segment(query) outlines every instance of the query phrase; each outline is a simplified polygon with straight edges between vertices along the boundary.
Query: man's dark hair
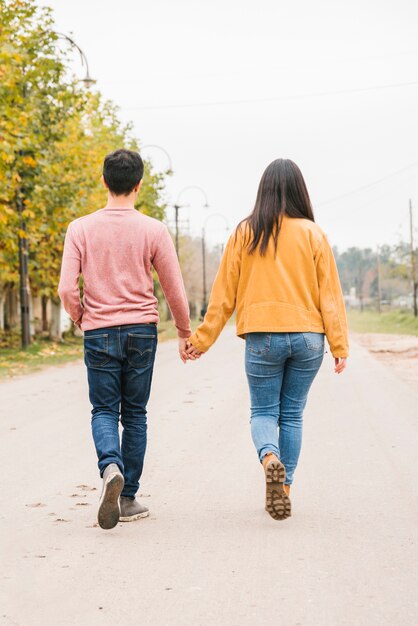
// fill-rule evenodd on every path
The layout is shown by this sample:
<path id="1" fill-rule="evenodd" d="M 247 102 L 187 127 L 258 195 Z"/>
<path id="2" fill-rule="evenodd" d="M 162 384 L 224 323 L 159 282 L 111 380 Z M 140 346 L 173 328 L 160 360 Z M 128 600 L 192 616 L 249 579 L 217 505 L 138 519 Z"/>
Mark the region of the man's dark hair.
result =
<path id="1" fill-rule="evenodd" d="M 144 171 L 144 164 L 138 152 L 125 149 L 119 149 L 105 156 L 103 168 L 103 176 L 107 186 L 112 194 L 117 196 L 122 195 L 129 195 L 142 179 Z"/>

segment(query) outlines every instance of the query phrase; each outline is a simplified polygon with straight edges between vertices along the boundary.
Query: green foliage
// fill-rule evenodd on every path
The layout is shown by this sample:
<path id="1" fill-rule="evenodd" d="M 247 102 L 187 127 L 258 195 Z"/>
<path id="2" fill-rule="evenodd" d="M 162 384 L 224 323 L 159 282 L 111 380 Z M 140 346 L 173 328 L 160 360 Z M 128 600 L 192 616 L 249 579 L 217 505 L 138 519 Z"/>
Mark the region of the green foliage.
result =
<path id="1" fill-rule="evenodd" d="M 366 274 L 370 269 L 377 267 L 377 256 L 370 248 L 362 249 L 356 247 L 352 247 L 340 254 L 335 250 L 336 259 L 343 291 L 348 292 L 351 287 L 355 287 L 357 293 L 361 294 Z"/>
<path id="2" fill-rule="evenodd" d="M 405 242 L 401 242 L 394 246 L 384 245 L 379 247 L 379 251 L 374 251 L 369 248 L 363 249 L 355 247 L 350 248 L 340 254 L 336 248 L 334 252 L 344 293 L 349 293 L 351 288 L 355 288 L 356 295 L 361 301 L 365 298 L 378 298 L 378 271 L 380 271 L 380 291 L 382 300 L 391 300 L 397 296 L 408 294 L 410 287 L 412 274 L 410 246 Z M 418 266 L 418 253 L 415 249 L 416 266 Z"/>
<path id="3" fill-rule="evenodd" d="M 352 310 L 348 312 L 348 321 L 350 330 L 361 333 L 375 333 L 398 334 L 405 334 L 418 335 L 418 318 L 415 318 L 411 312 L 407 311 L 392 311 L 384 312 L 380 314 L 375 311 L 366 310 L 362 312 L 356 310 Z"/>

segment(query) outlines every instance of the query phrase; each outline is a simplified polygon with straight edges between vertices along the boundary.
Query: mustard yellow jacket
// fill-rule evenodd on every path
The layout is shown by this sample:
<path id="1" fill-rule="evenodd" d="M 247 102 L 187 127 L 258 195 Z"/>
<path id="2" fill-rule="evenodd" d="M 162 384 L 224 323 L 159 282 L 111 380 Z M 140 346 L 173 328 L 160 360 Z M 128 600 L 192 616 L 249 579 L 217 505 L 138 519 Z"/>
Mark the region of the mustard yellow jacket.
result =
<path id="1" fill-rule="evenodd" d="M 189 339 L 193 346 L 205 353 L 216 340 L 229 318 L 236 308 L 236 334 L 244 339 L 248 332 L 314 332 L 325 333 L 334 357 L 347 357 L 349 352 L 347 322 L 344 302 L 336 264 L 331 248 L 324 233 L 317 224 L 306 219 L 285 217 L 279 234 L 277 255 L 274 254 L 274 243 L 272 237 L 264 257 L 257 250 L 251 255 L 247 253 L 243 226 L 239 227 L 231 236 L 226 247 L 212 290 L 207 312 L 203 321 L 196 331 Z"/>

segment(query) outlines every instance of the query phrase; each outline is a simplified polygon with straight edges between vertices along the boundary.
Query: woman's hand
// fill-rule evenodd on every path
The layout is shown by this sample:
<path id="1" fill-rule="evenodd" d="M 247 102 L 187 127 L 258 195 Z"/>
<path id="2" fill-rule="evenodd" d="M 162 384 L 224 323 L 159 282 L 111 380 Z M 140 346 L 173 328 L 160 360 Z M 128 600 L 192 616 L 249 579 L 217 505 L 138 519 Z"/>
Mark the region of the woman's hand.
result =
<path id="1" fill-rule="evenodd" d="M 191 360 L 195 360 L 199 358 L 203 353 L 196 348 L 189 342 L 186 350 L 187 358 Z"/>
<path id="2" fill-rule="evenodd" d="M 335 363 L 335 365 L 334 372 L 338 374 L 342 373 L 346 367 L 347 363 L 347 358 L 340 357 L 334 359 Z"/>

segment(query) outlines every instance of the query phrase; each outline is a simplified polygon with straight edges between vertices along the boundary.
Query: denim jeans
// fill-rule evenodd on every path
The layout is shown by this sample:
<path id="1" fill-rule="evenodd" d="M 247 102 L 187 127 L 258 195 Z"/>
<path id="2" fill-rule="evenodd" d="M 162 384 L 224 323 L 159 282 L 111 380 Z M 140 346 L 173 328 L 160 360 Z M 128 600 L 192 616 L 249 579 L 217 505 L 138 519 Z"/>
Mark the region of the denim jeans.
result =
<path id="1" fill-rule="evenodd" d="M 149 398 L 157 343 L 157 329 L 155 323 L 117 326 L 84 331 L 84 358 L 88 373 L 89 395 L 92 406 L 92 432 L 98 458 L 98 465 L 101 477 L 106 466 L 111 463 L 117 464 L 125 477 L 125 485 L 121 495 L 133 498 L 138 490 L 140 477 L 142 473 L 147 441 L 147 403 Z M 119 417 L 123 428 L 120 442 L 119 431 Z"/>
<path id="2" fill-rule="evenodd" d="M 246 342 L 245 363 L 251 398 L 251 433 L 260 461 L 269 452 L 273 452 L 286 467 L 286 484 L 292 484 L 301 449 L 303 413 L 311 385 L 322 363 L 324 352 L 324 335 L 320 333 L 303 332 L 293 333 L 247 333 Z"/>

